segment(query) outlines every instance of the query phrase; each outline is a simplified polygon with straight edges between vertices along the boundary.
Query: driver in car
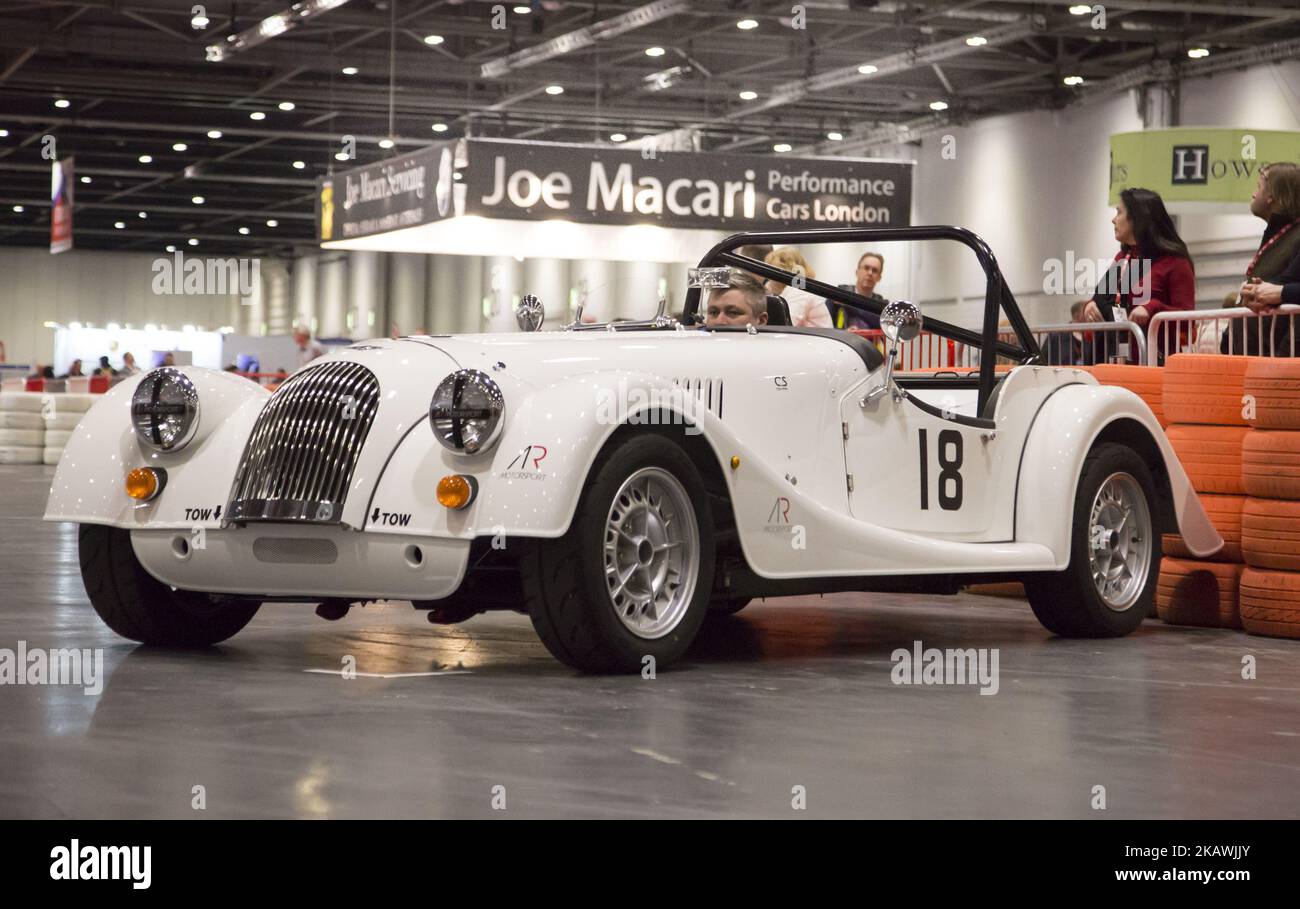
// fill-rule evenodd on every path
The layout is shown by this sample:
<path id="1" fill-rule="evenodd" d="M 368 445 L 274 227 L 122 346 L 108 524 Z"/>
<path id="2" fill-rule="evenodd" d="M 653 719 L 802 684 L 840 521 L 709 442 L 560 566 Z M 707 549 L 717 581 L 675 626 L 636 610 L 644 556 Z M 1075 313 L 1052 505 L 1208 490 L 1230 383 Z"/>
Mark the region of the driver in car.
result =
<path id="1" fill-rule="evenodd" d="M 762 283 L 752 275 L 733 269 L 729 277 L 727 286 L 715 288 L 708 295 L 705 324 L 709 327 L 728 326 L 765 325 L 768 321 L 765 289 Z"/>

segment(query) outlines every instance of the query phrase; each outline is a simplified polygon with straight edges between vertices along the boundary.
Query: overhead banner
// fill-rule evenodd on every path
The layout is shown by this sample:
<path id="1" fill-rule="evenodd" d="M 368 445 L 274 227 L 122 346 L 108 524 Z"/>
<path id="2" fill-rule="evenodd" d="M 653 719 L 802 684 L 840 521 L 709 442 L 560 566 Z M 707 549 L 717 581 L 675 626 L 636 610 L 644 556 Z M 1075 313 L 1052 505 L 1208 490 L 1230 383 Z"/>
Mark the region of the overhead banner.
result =
<path id="1" fill-rule="evenodd" d="M 910 220 L 913 165 L 909 162 L 865 159 L 814 158 L 657 151 L 653 148 L 623 149 L 561 144 L 469 139 L 464 213 L 520 220 L 562 219 L 574 222 L 617 225 L 654 224 L 666 227 L 714 230 L 886 226 L 906 226 Z"/>
<path id="2" fill-rule="evenodd" d="M 317 179 L 317 236 L 322 242 L 351 239 L 437 221 L 452 215 L 454 140 L 436 144 L 412 153 Z"/>
<path id="3" fill-rule="evenodd" d="M 1197 128 L 1188 127 L 1113 134 L 1110 138 L 1110 204 L 1117 204 L 1120 191 L 1138 186 L 1158 192 L 1172 211 L 1231 211 L 1248 203 L 1256 187 L 1260 168 L 1272 162 L 1300 162 L 1300 132 L 1245 129 Z"/>
<path id="4" fill-rule="evenodd" d="M 550 221 L 609 226 L 652 225 L 668 228 L 715 231 L 909 225 L 914 163 L 895 160 L 717 154 L 502 140 L 468 139 L 450 142 L 318 180 L 317 226 L 321 243 L 351 240 L 462 216 L 519 221 Z"/>
<path id="5" fill-rule="evenodd" d="M 73 215 L 74 159 L 69 157 L 52 163 L 51 198 L 51 221 L 50 250 L 51 254 L 60 253 L 71 249 L 73 245 L 72 229 Z"/>

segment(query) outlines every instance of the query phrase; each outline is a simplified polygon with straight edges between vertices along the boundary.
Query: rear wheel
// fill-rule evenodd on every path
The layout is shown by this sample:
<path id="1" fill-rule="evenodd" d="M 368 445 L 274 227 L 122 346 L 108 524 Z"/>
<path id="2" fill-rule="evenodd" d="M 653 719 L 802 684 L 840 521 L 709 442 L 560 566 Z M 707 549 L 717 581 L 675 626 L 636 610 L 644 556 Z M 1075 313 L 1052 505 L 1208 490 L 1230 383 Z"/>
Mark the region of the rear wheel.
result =
<path id="1" fill-rule="evenodd" d="M 1152 610 L 1161 557 L 1161 540 L 1156 523 L 1154 484 L 1144 461 L 1129 447 L 1110 443 L 1097 446 L 1086 458 L 1080 476 L 1072 520 L 1071 561 L 1064 571 L 1026 576 L 1025 587 L 1033 613 L 1048 630 L 1065 637 L 1111 637 L 1129 634 Z"/>
<path id="2" fill-rule="evenodd" d="M 149 575 L 137 559 L 127 530 L 97 525 L 80 525 L 78 534 L 79 556 L 83 581 L 93 608 L 110 629 L 128 639 L 151 645 L 193 647 L 207 646 L 226 640 L 242 629 L 258 611 L 261 603 L 250 601 L 216 601 L 206 593 L 176 590 Z"/>
<path id="3" fill-rule="evenodd" d="M 663 436 L 648 434 L 629 437 L 598 461 L 578 505 L 569 532 L 560 539 L 536 541 L 520 563 L 528 614 L 547 649 L 560 661 L 583 671 L 630 672 L 641 670 L 652 656 L 656 668 L 665 666 L 682 655 L 693 640 L 708 609 L 714 564 L 713 523 L 707 492 L 695 466 L 678 446 Z"/>

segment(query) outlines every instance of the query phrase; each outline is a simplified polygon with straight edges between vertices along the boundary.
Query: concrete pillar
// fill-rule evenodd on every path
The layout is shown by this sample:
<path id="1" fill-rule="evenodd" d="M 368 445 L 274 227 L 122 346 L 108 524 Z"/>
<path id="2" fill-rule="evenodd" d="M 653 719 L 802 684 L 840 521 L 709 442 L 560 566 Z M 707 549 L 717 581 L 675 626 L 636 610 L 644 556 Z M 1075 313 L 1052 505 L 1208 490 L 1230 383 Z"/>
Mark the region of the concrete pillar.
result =
<path id="1" fill-rule="evenodd" d="M 348 283 L 349 258 L 346 252 L 326 252 L 319 258 L 317 280 L 318 285 L 317 302 L 317 337 L 348 337 L 346 290 Z"/>
<path id="2" fill-rule="evenodd" d="M 388 336 L 388 331 L 383 304 L 386 274 L 384 253 L 366 250 L 355 250 L 348 253 L 349 264 L 346 297 L 346 309 L 351 321 L 346 333 L 350 338 L 359 339 Z"/>
<path id="3" fill-rule="evenodd" d="M 292 320 L 293 325 L 304 324 L 316 331 L 318 306 L 317 295 L 317 284 L 319 257 L 314 255 L 300 257 L 292 262 Z"/>
<path id="4" fill-rule="evenodd" d="M 617 270 L 615 262 L 592 259 L 575 259 L 570 262 L 570 302 L 575 309 L 578 302 L 585 301 L 583 319 L 599 321 L 606 321 L 611 318 L 614 297 L 618 289 L 616 285 Z M 572 320 L 575 311 L 571 310 L 562 321 L 567 322 Z"/>
<path id="5" fill-rule="evenodd" d="M 264 318 L 268 334 L 277 335 L 288 334 L 292 328 L 291 289 L 291 279 L 285 261 L 277 259 L 263 259 L 260 268 L 264 290 Z"/>
<path id="6" fill-rule="evenodd" d="M 602 313 L 601 320 L 612 318 L 647 319 L 655 315 L 660 294 L 668 291 L 668 266 L 662 263 L 644 262 L 621 262 L 616 265 L 617 287 L 613 302 L 613 312 L 608 315 Z"/>
<path id="7" fill-rule="evenodd" d="M 399 335 L 426 333 L 428 325 L 425 315 L 426 281 L 426 256 L 422 254 L 392 253 L 389 265 L 388 306 L 389 322 L 395 325 Z"/>
<path id="8" fill-rule="evenodd" d="M 512 256 L 493 256 L 483 258 L 483 295 L 486 299 L 484 311 L 485 315 L 485 330 L 491 332 L 517 331 L 513 309 L 522 294 L 521 288 L 523 273 L 522 264 Z"/>
<path id="9" fill-rule="evenodd" d="M 523 264 L 523 280 L 521 286 L 521 294 L 533 294 L 541 300 L 545 308 L 544 328 L 554 330 L 569 321 L 569 284 L 570 260 L 551 258 L 527 259 Z"/>

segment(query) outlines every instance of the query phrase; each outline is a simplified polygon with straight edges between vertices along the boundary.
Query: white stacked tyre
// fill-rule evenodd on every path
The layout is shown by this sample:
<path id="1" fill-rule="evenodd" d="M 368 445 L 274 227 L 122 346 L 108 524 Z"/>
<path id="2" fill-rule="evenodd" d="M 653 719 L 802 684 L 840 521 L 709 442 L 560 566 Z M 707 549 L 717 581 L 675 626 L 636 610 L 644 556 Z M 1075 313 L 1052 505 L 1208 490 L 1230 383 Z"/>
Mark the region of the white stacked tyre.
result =
<path id="1" fill-rule="evenodd" d="M 99 396 L 83 393 L 48 394 L 52 404 L 43 419 L 44 437 L 42 456 L 43 463 L 49 465 L 57 465 L 62 456 L 64 446 L 81 420 Z"/>
<path id="2" fill-rule="evenodd" d="M 42 394 L 27 392 L 0 392 L 0 464 L 40 464 L 43 460 L 45 440 L 45 425 L 42 414 Z"/>

